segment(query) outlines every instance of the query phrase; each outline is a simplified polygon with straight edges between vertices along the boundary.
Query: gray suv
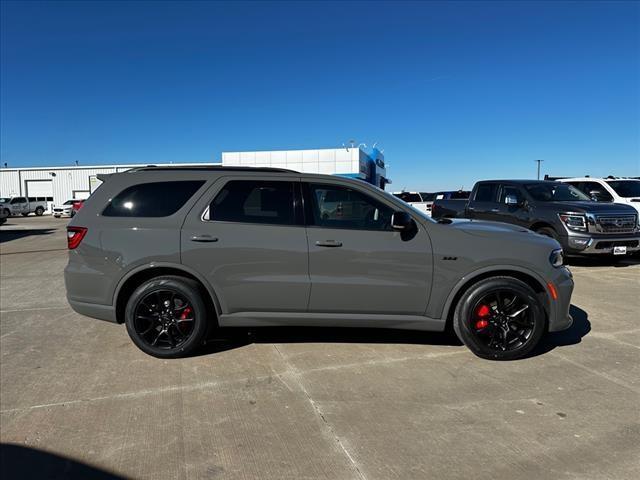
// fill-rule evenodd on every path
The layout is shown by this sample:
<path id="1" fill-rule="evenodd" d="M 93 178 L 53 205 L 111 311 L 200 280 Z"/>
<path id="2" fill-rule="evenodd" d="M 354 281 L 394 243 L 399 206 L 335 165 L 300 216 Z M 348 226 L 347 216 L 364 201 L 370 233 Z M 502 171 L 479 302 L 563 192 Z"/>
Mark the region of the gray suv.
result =
<path id="1" fill-rule="evenodd" d="M 569 311 L 573 283 L 570 271 L 562 265 L 562 251 L 557 241 L 517 226 L 493 222 L 450 220 L 440 224 L 393 196 L 363 181 L 277 169 L 208 167 L 204 168 L 147 167 L 108 176 L 68 226 L 69 261 L 64 273 L 69 303 L 77 313 L 126 325 L 131 340 L 146 353 L 163 358 L 189 355 L 220 327 L 249 327 L 283 325 L 347 327 L 373 327 L 441 331 L 451 325 L 461 340 L 479 357 L 494 359 L 513 359 L 529 354 L 546 332 L 567 329 L 572 323 Z"/>

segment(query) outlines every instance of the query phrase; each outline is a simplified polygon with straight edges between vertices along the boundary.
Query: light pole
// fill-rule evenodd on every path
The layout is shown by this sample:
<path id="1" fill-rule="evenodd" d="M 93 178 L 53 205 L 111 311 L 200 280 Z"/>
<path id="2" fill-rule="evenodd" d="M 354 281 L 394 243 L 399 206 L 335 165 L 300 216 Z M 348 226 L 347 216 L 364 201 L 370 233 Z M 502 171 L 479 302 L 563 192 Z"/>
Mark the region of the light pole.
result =
<path id="1" fill-rule="evenodd" d="M 540 177 L 540 169 L 541 163 L 545 160 L 539 159 L 533 161 L 537 162 L 537 178 L 539 181 Z"/>

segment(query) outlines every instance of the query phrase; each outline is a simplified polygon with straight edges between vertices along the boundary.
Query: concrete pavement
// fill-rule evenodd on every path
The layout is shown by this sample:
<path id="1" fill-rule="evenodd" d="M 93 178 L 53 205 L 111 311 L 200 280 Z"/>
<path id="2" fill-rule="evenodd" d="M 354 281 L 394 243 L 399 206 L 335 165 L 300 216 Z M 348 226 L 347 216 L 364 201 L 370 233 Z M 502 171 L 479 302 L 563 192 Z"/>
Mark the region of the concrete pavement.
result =
<path id="1" fill-rule="evenodd" d="M 451 337 L 441 334 L 364 330 L 274 329 L 247 331 L 208 346 L 201 355 L 187 359 L 162 361 L 145 355 L 131 343 L 123 327 L 79 316 L 66 305 L 62 273 L 66 260 L 65 219 L 12 217 L 0 230 L 0 433 L 3 478 L 11 478 L 17 465 L 33 477 L 54 473 L 65 479 L 92 476 L 159 479 L 479 479 L 634 479 L 640 477 L 640 280 L 640 263 L 628 259 L 617 263 L 580 261 L 572 268 L 576 281 L 573 312 L 576 322 L 570 331 L 551 335 L 534 357 L 512 362 L 492 362 L 478 359 Z"/>

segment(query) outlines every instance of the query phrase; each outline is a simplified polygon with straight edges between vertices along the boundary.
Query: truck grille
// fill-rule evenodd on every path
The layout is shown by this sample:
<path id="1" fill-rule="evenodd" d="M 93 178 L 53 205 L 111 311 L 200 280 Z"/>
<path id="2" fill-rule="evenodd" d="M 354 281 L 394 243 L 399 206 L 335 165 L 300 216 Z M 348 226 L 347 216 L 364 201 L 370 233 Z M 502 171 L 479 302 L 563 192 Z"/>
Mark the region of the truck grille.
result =
<path id="1" fill-rule="evenodd" d="M 606 216 L 596 216 L 596 224 L 597 230 L 603 233 L 633 233 L 636 229 L 637 223 L 637 219 L 636 215 L 610 215 Z"/>

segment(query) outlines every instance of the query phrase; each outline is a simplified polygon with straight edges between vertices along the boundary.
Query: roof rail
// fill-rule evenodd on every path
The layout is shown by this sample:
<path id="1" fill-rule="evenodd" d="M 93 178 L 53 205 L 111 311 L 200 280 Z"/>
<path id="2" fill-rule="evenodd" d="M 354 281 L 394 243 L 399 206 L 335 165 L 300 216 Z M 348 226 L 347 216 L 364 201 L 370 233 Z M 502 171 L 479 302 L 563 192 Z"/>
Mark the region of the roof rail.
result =
<path id="1" fill-rule="evenodd" d="M 188 165 L 182 166 L 178 165 L 172 166 L 161 166 L 150 165 L 142 167 L 138 167 L 127 170 L 125 173 L 145 171 L 172 171 L 179 170 L 202 171 L 244 171 L 267 172 L 290 173 L 300 173 L 293 170 L 281 168 L 263 167 L 235 166 L 209 165 L 198 166 Z"/>

